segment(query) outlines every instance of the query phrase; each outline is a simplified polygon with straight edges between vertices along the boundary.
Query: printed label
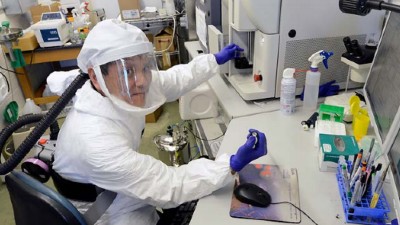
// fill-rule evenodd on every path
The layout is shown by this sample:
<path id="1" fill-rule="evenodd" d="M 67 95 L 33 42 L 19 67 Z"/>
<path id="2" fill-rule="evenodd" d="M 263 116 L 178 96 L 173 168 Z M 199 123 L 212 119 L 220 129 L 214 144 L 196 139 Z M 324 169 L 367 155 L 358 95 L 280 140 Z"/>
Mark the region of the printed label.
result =
<path id="1" fill-rule="evenodd" d="M 40 30 L 42 37 L 43 41 L 46 42 L 53 42 L 60 41 L 60 37 L 58 32 L 57 29 L 53 28 L 54 29 L 42 29 Z"/>
<path id="2" fill-rule="evenodd" d="M 323 148 L 324 152 L 327 152 L 328 153 L 332 151 L 332 148 L 330 144 L 323 144 Z"/>

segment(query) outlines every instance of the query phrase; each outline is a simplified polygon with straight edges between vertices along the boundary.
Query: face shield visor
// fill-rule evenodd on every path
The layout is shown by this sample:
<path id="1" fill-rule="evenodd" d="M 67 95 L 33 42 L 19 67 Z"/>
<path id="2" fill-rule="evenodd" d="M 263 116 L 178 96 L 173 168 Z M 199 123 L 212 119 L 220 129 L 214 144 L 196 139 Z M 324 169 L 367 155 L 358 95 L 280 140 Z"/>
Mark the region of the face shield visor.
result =
<path id="1" fill-rule="evenodd" d="M 113 61 L 94 68 L 97 77 L 101 87 L 106 96 L 110 98 L 114 104 L 123 109 L 128 111 L 143 112 L 146 114 L 150 113 L 155 110 L 165 102 L 165 97 L 161 94 L 160 89 L 156 84 L 152 82 L 154 76 L 158 76 L 158 71 L 154 55 L 152 54 L 146 53 Z"/>

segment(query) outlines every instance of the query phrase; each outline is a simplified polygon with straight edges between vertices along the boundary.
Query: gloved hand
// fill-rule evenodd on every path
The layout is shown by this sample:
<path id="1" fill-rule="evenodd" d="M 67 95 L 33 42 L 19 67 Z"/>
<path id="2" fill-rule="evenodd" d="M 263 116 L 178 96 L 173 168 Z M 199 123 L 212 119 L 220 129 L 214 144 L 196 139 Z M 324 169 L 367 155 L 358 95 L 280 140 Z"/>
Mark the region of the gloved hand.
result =
<path id="1" fill-rule="evenodd" d="M 335 80 L 334 80 L 322 85 L 320 85 L 319 90 L 319 97 L 325 97 L 335 95 L 337 95 L 339 91 L 339 85 L 332 85 L 337 81 Z"/>
<path id="2" fill-rule="evenodd" d="M 231 156 L 230 161 L 230 165 L 231 169 L 237 172 L 238 172 L 244 167 L 252 161 L 258 158 L 267 154 L 267 144 L 265 134 L 261 132 L 254 129 L 250 129 L 248 134 L 246 143 L 239 148 L 236 154 Z M 257 134 L 257 138 L 252 135 L 253 131 Z M 257 144 L 256 142 L 257 139 Z"/>
<path id="3" fill-rule="evenodd" d="M 242 51 L 244 50 L 235 44 L 229 44 L 229 45 L 224 47 L 221 51 L 215 54 L 214 55 L 218 64 L 220 65 L 225 63 L 230 60 L 235 58 L 236 54 L 236 51 Z"/>
<path id="4" fill-rule="evenodd" d="M 339 85 L 333 85 L 336 81 L 336 79 L 325 84 L 320 85 L 319 88 L 319 97 L 325 97 L 335 95 L 337 95 L 339 91 Z M 304 98 L 304 88 L 303 91 L 300 96 L 300 99 L 303 100 Z"/>

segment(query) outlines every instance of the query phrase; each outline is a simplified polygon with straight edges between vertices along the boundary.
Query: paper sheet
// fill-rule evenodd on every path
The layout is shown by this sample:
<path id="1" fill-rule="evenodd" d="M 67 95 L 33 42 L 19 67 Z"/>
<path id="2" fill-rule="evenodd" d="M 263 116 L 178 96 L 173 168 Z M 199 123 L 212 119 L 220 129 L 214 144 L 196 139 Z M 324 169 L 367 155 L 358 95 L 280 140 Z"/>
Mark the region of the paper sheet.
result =
<path id="1" fill-rule="evenodd" d="M 207 26 L 205 17 L 205 13 L 203 11 L 196 7 L 196 32 L 199 39 L 203 46 L 207 46 Z"/>

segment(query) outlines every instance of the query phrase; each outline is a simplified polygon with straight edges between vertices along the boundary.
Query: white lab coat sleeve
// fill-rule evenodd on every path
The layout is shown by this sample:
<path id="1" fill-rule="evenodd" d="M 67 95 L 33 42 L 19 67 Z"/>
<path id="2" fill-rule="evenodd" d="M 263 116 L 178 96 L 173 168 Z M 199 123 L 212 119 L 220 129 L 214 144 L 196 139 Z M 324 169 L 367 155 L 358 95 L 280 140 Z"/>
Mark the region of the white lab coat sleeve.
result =
<path id="1" fill-rule="evenodd" d="M 192 61 L 187 64 L 177 65 L 165 71 L 160 71 L 159 75 L 156 82 L 160 82 L 161 87 L 168 102 L 176 100 L 187 92 L 195 88 L 215 75 L 219 73 L 219 67 L 213 54 L 206 54 L 195 57 Z"/>
<path id="2" fill-rule="evenodd" d="M 177 168 L 168 166 L 153 157 L 141 154 L 129 148 L 126 139 L 115 133 L 110 132 L 106 135 L 108 140 L 98 141 L 98 137 L 92 141 L 88 140 L 88 147 L 96 150 L 96 154 L 89 150 L 85 157 L 90 177 L 90 182 L 102 188 L 136 198 L 142 200 L 151 205 L 164 208 L 168 208 L 175 207 L 185 202 L 197 199 L 207 195 L 231 182 L 233 178 L 230 172 L 229 155 L 223 155 L 215 161 L 204 159 L 195 160 L 186 165 L 181 166 Z"/>

